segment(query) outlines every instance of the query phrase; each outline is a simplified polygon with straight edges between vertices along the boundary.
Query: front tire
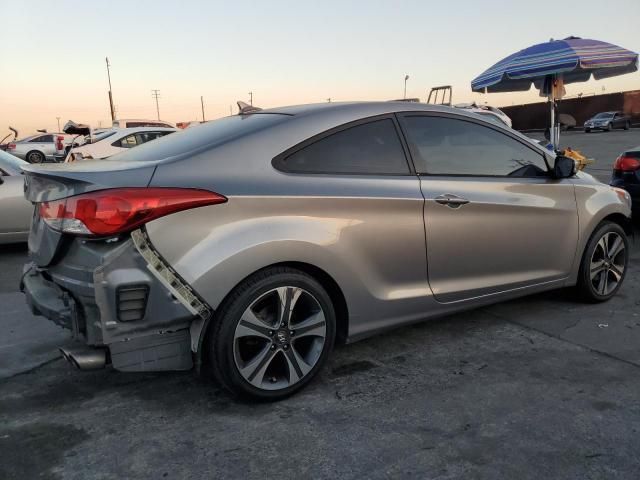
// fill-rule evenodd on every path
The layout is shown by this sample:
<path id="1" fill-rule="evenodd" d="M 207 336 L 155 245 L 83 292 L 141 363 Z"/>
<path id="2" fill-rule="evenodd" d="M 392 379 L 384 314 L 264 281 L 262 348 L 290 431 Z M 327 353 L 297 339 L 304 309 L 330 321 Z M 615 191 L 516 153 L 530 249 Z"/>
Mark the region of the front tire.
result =
<path id="1" fill-rule="evenodd" d="M 311 381 L 326 362 L 334 344 L 336 327 L 335 312 L 329 295 L 315 279 L 298 270 L 284 267 L 272 267 L 256 273 L 244 281 L 229 295 L 216 315 L 208 344 L 213 374 L 220 383 L 234 394 L 259 401 L 271 401 L 283 399 L 301 389 Z"/>
<path id="2" fill-rule="evenodd" d="M 591 129 L 586 128 L 584 129 L 585 133 L 590 133 L 591 131 Z"/>
<path id="3" fill-rule="evenodd" d="M 607 221 L 600 224 L 591 237 L 584 252 L 580 269 L 577 287 L 580 297 L 589 302 L 604 302 L 613 297 L 621 286 L 625 276 L 628 264 L 628 239 L 626 234 L 619 224 Z"/>

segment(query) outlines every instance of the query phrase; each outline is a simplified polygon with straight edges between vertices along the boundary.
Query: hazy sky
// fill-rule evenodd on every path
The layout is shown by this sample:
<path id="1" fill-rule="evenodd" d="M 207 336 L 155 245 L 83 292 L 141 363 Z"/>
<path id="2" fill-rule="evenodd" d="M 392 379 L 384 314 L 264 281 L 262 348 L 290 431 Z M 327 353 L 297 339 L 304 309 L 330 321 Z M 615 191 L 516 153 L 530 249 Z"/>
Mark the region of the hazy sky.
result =
<path id="1" fill-rule="evenodd" d="M 26 134 L 38 128 L 56 129 L 56 117 L 105 126 L 110 124 L 105 56 L 110 58 L 114 99 L 119 118 L 155 118 L 156 112 L 150 89 L 161 89 L 160 117 L 171 122 L 200 119 L 200 96 L 204 95 L 207 120 L 229 114 L 229 107 L 239 99 L 248 101 L 248 91 L 254 92 L 254 104 L 265 107 L 311 102 L 402 98 L 404 75 L 408 74 L 407 96 L 425 98 L 431 86 L 452 84 L 455 103 L 474 99 L 498 106 L 539 100 L 537 92 L 480 95 L 471 93 L 470 80 L 504 56 L 532 44 L 572 35 L 608 41 L 638 52 L 640 48 L 640 0 L 592 1 L 425 1 L 348 1 L 228 1 L 72 1 L 0 0 L 0 139 L 10 124 Z M 609 92 L 640 88 L 640 72 L 622 77 L 567 86 L 567 94 L 601 92 L 602 86 Z"/>

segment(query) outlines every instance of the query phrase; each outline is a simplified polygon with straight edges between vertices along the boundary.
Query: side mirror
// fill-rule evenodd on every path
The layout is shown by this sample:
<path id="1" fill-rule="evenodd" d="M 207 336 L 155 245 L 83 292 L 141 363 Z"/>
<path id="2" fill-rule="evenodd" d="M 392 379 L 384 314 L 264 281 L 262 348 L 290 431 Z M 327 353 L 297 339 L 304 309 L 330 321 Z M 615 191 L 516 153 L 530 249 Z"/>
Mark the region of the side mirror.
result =
<path id="1" fill-rule="evenodd" d="M 554 167 L 553 169 L 554 177 L 559 179 L 573 177 L 576 173 L 576 164 L 575 160 L 569 157 L 562 155 L 557 155 L 555 159 Z"/>

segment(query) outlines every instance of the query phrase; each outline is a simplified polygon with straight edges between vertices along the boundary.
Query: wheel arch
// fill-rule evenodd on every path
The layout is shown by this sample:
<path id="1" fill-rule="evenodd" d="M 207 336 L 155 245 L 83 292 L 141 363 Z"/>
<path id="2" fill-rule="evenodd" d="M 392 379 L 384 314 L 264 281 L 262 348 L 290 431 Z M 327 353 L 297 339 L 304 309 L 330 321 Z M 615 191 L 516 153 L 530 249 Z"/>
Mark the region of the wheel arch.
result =
<path id="1" fill-rule="evenodd" d="M 224 298 L 220 304 L 221 305 L 231 296 L 238 286 L 248 278 L 264 270 L 276 267 L 287 267 L 295 269 L 307 274 L 320 283 L 331 299 L 336 315 L 336 344 L 343 344 L 347 342 L 349 327 L 349 313 L 345 295 L 335 279 L 331 275 L 321 268 L 306 262 L 296 261 L 285 261 L 271 264 L 263 267 L 249 274 L 236 283 Z M 209 363 L 207 361 L 208 350 L 202 346 L 206 344 L 211 331 L 211 326 L 216 320 L 216 313 L 214 312 L 211 317 L 205 321 L 200 329 L 191 329 L 191 336 L 197 335 L 197 338 L 192 338 L 192 345 L 197 345 L 197 349 L 195 353 L 195 364 L 197 369 L 200 370 Z M 216 311 L 220 311 L 219 307 Z"/>
<path id="2" fill-rule="evenodd" d="M 610 221 L 619 225 L 625 232 L 629 236 L 634 237 L 634 232 L 632 222 L 630 218 L 621 213 L 616 212 L 611 214 L 607 215 L 598 222 L 598 225 L 605 221 Z"/>

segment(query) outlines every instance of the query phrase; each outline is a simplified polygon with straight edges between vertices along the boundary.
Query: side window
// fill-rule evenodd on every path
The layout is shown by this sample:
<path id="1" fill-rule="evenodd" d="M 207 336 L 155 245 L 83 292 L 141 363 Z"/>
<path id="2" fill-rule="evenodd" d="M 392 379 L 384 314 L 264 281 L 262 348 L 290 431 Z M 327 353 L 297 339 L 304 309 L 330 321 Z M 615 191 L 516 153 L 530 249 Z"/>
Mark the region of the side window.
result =
<path id="1" fill-rule="evenodd" d="M 281 160 L 280 166 L 288 172 L 301 173 L 381 174 L 392 174 L 403 175 L 409 173 L 409 168 L 393 121 L 389 119 L 383 119 L 355 126 L 342 130 L 316 141 Z"/>
<path id="2" fill-rule="evenodd" d="M 502 133 L 491 128 L 467 121 L 435 116 L 406 116 L 403 121 L 418 173 L 440 175 L 510 176 L 515 177 L 536 177 L 549 175 L 543 155 Z"/>
<path id="3" fill-rule="evenodd" d="M 29 141 L 29 143 L 52 143 L 53 141 L 53 135 L 43 135 L 38 137 L 37 137 Z"/>
<path id="4" fill-rule="evenodd" d="M 159 132 L 143 132 L 136 134 L 137 136 L 137 140 L 139 145 L 156 139 L 160 137 L 161 136 Z"/>
<path id="5" fill-rule="evenodd" d="M 114 142 L 113 146 L 118 146 L 122 148 L 131 148 L 137 146 L 138 144 L 135 134 L 128 135 L 130 136 L 125 137 L 118 141 Z"/>

